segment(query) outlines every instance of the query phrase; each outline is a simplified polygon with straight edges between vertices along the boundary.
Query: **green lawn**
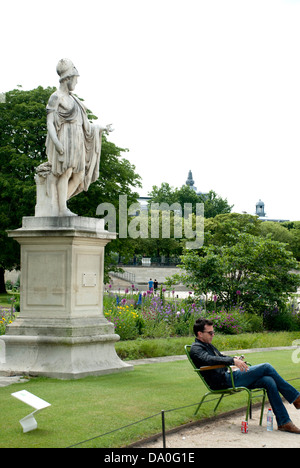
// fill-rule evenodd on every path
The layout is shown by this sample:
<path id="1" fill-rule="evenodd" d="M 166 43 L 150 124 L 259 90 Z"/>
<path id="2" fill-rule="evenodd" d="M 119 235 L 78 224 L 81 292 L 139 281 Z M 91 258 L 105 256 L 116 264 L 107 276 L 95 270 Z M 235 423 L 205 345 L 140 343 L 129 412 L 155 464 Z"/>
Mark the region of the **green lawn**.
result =
<path id="1" fill-rule="evenodd" d="M 11 303 L 11 298 L 14 297 L 19 296 L 19 293 L 14 294 L 10 293 L 8 294 L 0 294 L 0 306 L 4 306 L 5 307 L 9 305 L 10 307 Z"/>
<path id="2" fill-rule="evenodd" d="M 79 380 L 65 381 L 42 378 L 32 378 L 26 383 L 0 388 L 1 405 L 0 418 L 0 447 L 24 447 L 41 448 L 68 447 L 94 437 L 92 441 L 79 445 L 79 447 L 120 447 L 147 436 L 161 431 L 161 419 L 159 415 L 103 437 L 98 436 L 159 413 L 187 405 L 196 405 L 204 391 L 203 385 L 187 361 L 178 361 L 173 363 L 148 364 L 135 367 L 135 371 L 96 377 L 90 377 Z M 269 361 L 287 379 L 300 378 L 300 364 L 292 363 L 292 350 L 252 353 L 247 359 L 253 364 Z M 27 390 L 53 404 L 37 415 L 38 429 L 23 435 L 19 420 L 30 413 L 30 407 L 12 397 L 11 393 L 23 389 Z M 195 406 L 165 413 L 167 430 L 190 421 L 212 415 L 213 402 L 204 405 L 199 414 L 194 419 Z M 244 406 L 246 402 L 246 393 L 224 398 L 220 406 L 221 412 Z M 300 391 L 300 379 L 292 382 Z"/>

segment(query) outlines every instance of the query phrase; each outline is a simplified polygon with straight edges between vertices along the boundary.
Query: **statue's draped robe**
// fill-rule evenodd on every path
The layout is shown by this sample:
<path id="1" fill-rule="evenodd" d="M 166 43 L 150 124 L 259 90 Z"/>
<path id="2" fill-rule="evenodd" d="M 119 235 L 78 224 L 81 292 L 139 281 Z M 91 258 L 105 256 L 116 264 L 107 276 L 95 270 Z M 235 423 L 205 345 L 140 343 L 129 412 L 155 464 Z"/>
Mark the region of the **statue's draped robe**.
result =
<path id="1" fill-rule="evenodd" d="M 91 183 L 95 182 L 99 177 L 99 169 L 101 149 L 102 132 L 97 125 L 92 125 L 88 119 L 86 109 L 81 101 L 75 96 L 71 94 L 68 101 L 61 102 L 61 96 L 56 92 L 50 98 L 47 107 L 47 114 L 54 112 L 54 126 L 59 140 L 63 146 L 64 152 L 62 155 L 58 153 L 52 140 L 48 133 L 46 140 L 46 151 L 48 159 L 52 167 L 52 173 L 58 177 L 71 167 L 74 174 L 84 171 L 84 179 L 82 183 L 72 195 L 73 196 L 83 191 L 87 191 Z"/>

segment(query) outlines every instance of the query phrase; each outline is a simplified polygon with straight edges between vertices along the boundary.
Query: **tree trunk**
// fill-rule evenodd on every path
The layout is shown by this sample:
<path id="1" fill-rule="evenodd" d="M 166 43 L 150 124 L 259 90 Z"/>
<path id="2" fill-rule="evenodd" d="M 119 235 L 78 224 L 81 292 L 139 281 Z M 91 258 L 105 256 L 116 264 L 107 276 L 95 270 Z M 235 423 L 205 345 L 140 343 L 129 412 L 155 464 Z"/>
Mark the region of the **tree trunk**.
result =
<path id="1" fill-rule="evenodd" d="M 0 267 L 0 294 L 5 294 L 7 293 L 5 285 L 5 280 L 4 275 L 5 271 L 4 268 Z"/>

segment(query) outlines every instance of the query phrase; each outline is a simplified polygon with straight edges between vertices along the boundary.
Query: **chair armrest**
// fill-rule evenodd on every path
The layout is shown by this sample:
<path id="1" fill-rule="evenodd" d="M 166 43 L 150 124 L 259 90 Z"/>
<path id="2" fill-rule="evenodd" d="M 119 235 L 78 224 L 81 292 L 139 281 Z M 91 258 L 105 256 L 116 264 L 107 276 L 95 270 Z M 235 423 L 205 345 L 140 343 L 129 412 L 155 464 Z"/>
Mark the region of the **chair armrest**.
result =
<path id="1" fill-rule="evenodd" d="M 221 365 L 207 366 L 203 366 L 198 369 L 194 369 L 197 371 L 203 372 L 204 371 L 211 370 L 219 368 L 229 367 L 228 366 L 220 364 Z"/>
<path id="2" fill-rule="evenodd" d="M 220 364 L 222 365 L 206 366 L 204 366 L 198 369 L 194 369 L 195 372 L 202 372 L 210 370 L 218 369 L 219 368 L 223 368 L 227 367 L 230 373 L 231 379 L 232 387 L 235 391 L 236 388 L 234 384 L 233 374 L 232 367 L 228 365 L 224 365 Z"/>

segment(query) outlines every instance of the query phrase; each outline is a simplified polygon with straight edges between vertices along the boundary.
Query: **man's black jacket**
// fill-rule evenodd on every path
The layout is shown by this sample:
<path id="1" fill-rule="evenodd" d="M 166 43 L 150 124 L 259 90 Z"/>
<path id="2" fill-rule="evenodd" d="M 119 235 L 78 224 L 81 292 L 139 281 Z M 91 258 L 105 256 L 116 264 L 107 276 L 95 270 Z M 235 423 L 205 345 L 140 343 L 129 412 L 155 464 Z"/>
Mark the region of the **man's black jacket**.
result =
<path id="1" fill-rule="evenodd" d="M 203 366 L 210 366 L 223 364 L 226 366 L 234 364 L 234 358 L 232 357 L 222 355 L 213 345 L 205 343 L 196 338 L 190 349 L 190 356 L 196 367 L 199 368 Z M 202 374 L 209 386 L 213 389 L 223 389 L 229 387 L 226 383 L 225 375 L 227 371 L 226 367 L 217 369 L 206 371 Z"/>

